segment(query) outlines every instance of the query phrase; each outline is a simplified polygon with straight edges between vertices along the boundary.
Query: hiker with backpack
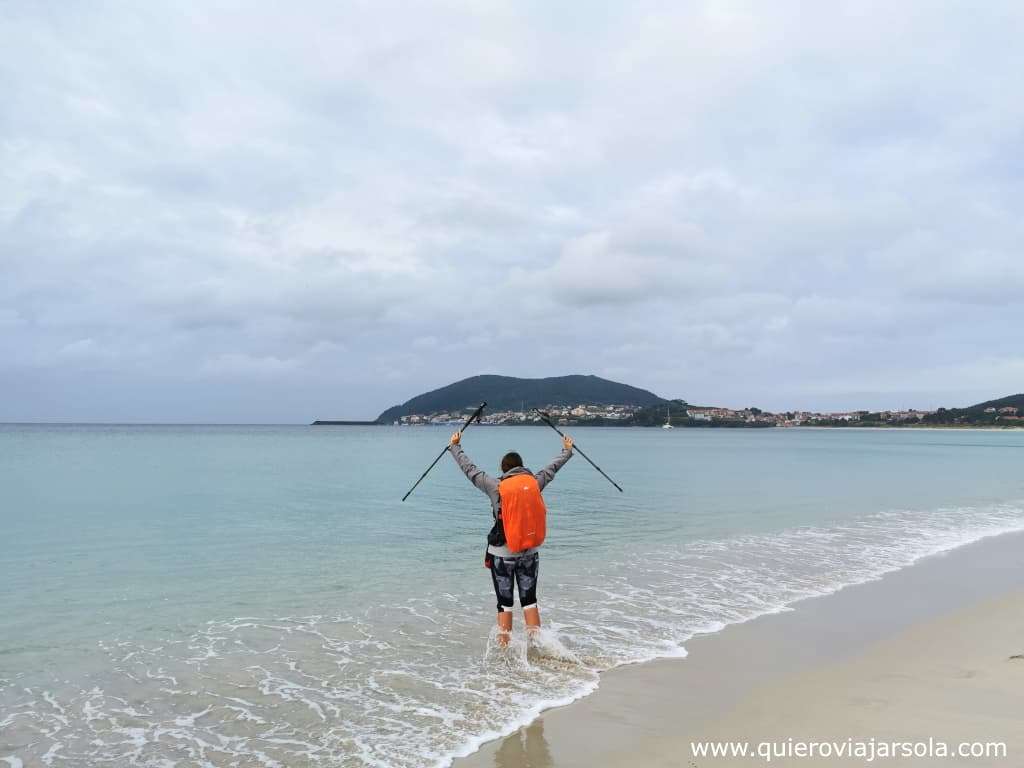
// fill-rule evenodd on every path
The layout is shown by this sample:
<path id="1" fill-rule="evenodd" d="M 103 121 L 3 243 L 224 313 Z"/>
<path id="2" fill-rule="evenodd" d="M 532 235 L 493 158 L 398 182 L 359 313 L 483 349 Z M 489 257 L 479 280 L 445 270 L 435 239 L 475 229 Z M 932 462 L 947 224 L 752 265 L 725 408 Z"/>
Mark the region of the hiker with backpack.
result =
<path id="1" fill-rule="evenodd" d="M 573 440 L 563 435 L 563 449 L 560 455 L 536 475 L 524 467 L 521 455 L 510 451 L 501 460 L 501 474 L 497 479 L 475 466 L 460 446 L 461 432 L 454 432 L 448 450 L 472 484 L 487 495 L 491 502 L 494 524 L 487 538 L 488 543 L 484 565 L 490 569 L 497 600 L 498 641 L 502 645 L 508 645 L 512 628 L 512 613 L 514 605 L 513 586 L 517 586 L 527 632 L 539 631 L 540 619 L 536 594 L 539 562 L 539 550 L 546 533 L 546 509 L 541 492 L 573 454 Z"/>

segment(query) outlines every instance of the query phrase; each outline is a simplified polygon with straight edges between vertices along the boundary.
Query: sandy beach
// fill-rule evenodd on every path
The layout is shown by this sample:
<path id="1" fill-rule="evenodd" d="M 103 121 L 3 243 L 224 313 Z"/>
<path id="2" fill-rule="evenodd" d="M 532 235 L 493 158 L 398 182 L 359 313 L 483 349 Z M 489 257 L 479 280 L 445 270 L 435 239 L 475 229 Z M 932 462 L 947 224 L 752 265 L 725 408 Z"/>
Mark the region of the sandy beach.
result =
<path id="1" fill-rule="evenodd" d="M 937 620 L 923 623 L 875 646 L 847 661 L 818 668 L 752 691 L 729 713 L 708 726 L 701 735 L 708 740 L 742 739 L 758 742 L 774 742 L 783 755 L 788 741 L 840 743 L 850 739 L 864 743 L 867 756 L 874 738 L 876 756 L 881 742 L 888 754 L 925 753 L 924 746 L 942 742 L 948 754 L 956 754 L 964 744 L 978 743 L 954 762 L 965 765 L 1021 765 L 1024 760 L 1024 730 L 1021 726 L 1024 697 L 1024 658 L 1012 658 L 1024 653 L 1024 591 L 1018 591 Z M 864 765 L 866 758 L 794 759 L 772 760 L 778 765 Z M 749 758 L 694 759 L 694 764 L 747 765 Z M 951 759 L 935 756 L 939 748 L 928 746 L 932 759 L 907 759 L 918 764 L 950 764 Z M 985 744 L 1005 743 L 1005 752 Z"/>
<path id="2" fill-rule="evenodd" d="M 687 659 L 660 661 L 614 670 L 604 675 L 597 693 L 573 704 L 546 713 L 529 726 L 456 763 L 456 767 L 539 768 L 546 766 L 624 766 L 840 765 L 925 765 L 1024 766 L 1024 659 L 1011 658 L 1024 652 L 1024 534 L 1007 534 L 934 556 L 876 581 L 798 603 L 792 611 L 764 617 L 689 641 Z M 692 741 L 745 743 L 751 751 L 772 750 L 773 758 L 694 756 Z M 859 757 L 785 757 L 805 741 L 819 744 L 813 749 L 860 750 Z M 944 747 L 952 752 L 964 742 L 998 742 L 1006 746 L 973 745 L 989 755 L 938 757 Z M 886 757 L 885 751 L 928 750 L 932 756 Z"/>

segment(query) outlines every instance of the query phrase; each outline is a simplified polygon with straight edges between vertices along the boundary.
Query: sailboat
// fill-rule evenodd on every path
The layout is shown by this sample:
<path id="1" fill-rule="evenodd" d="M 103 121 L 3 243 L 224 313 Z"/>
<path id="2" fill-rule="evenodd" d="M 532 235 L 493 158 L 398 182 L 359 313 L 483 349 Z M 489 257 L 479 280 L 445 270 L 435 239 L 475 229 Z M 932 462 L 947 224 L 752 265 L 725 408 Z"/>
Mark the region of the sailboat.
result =
<path id="1" fill-rule="evenodd" d="M 662 426 L 663 429 L 673 429 L 673 425 L 671 424 L 670 417 L 670 406 L 666 406 L 666 422 Z"/>

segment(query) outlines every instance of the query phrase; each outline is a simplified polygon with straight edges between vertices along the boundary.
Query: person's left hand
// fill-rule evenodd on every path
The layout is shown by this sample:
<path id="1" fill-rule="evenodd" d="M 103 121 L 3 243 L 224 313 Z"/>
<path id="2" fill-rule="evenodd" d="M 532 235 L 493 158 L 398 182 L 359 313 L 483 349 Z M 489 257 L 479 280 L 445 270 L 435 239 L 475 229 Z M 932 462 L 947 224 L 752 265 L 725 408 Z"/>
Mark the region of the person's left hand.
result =
<path id="1" fill-rule="evenodd" d="M 573 448 L 573 440 L 570 436 L 566 435 L 563 438 L 563 445 L 564 449 L 571 452 Z"/>
<path id="2" fill-rule="evenodd" d="M 450 441 L 450 445 L 459 445 L 461 438 L 461 431 L 457 431 L 452 434 Z"/>

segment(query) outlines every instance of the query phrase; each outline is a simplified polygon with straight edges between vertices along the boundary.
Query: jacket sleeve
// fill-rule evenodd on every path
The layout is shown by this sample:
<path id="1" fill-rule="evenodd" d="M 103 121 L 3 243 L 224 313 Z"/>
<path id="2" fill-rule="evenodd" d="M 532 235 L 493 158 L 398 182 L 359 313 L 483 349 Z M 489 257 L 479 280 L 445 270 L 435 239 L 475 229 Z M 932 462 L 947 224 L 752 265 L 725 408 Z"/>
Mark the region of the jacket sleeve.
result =
<path id="1" fill-rule="evenodd" d="M 535 478 L 541 491 L 551 481 L 559 470 L 572 456 L 572 451 L 564 449 L 560 455 L 547 466 L 535 474 Z"/>
<path id="2" fill-rule="evenodd" d="M 476 466 L 469 458 L 459 444 L 452 444 L 448 449 L 460 468 L 473 485 L 486 494 L 493 500 L 498 496 L 498 481 Z"/>

